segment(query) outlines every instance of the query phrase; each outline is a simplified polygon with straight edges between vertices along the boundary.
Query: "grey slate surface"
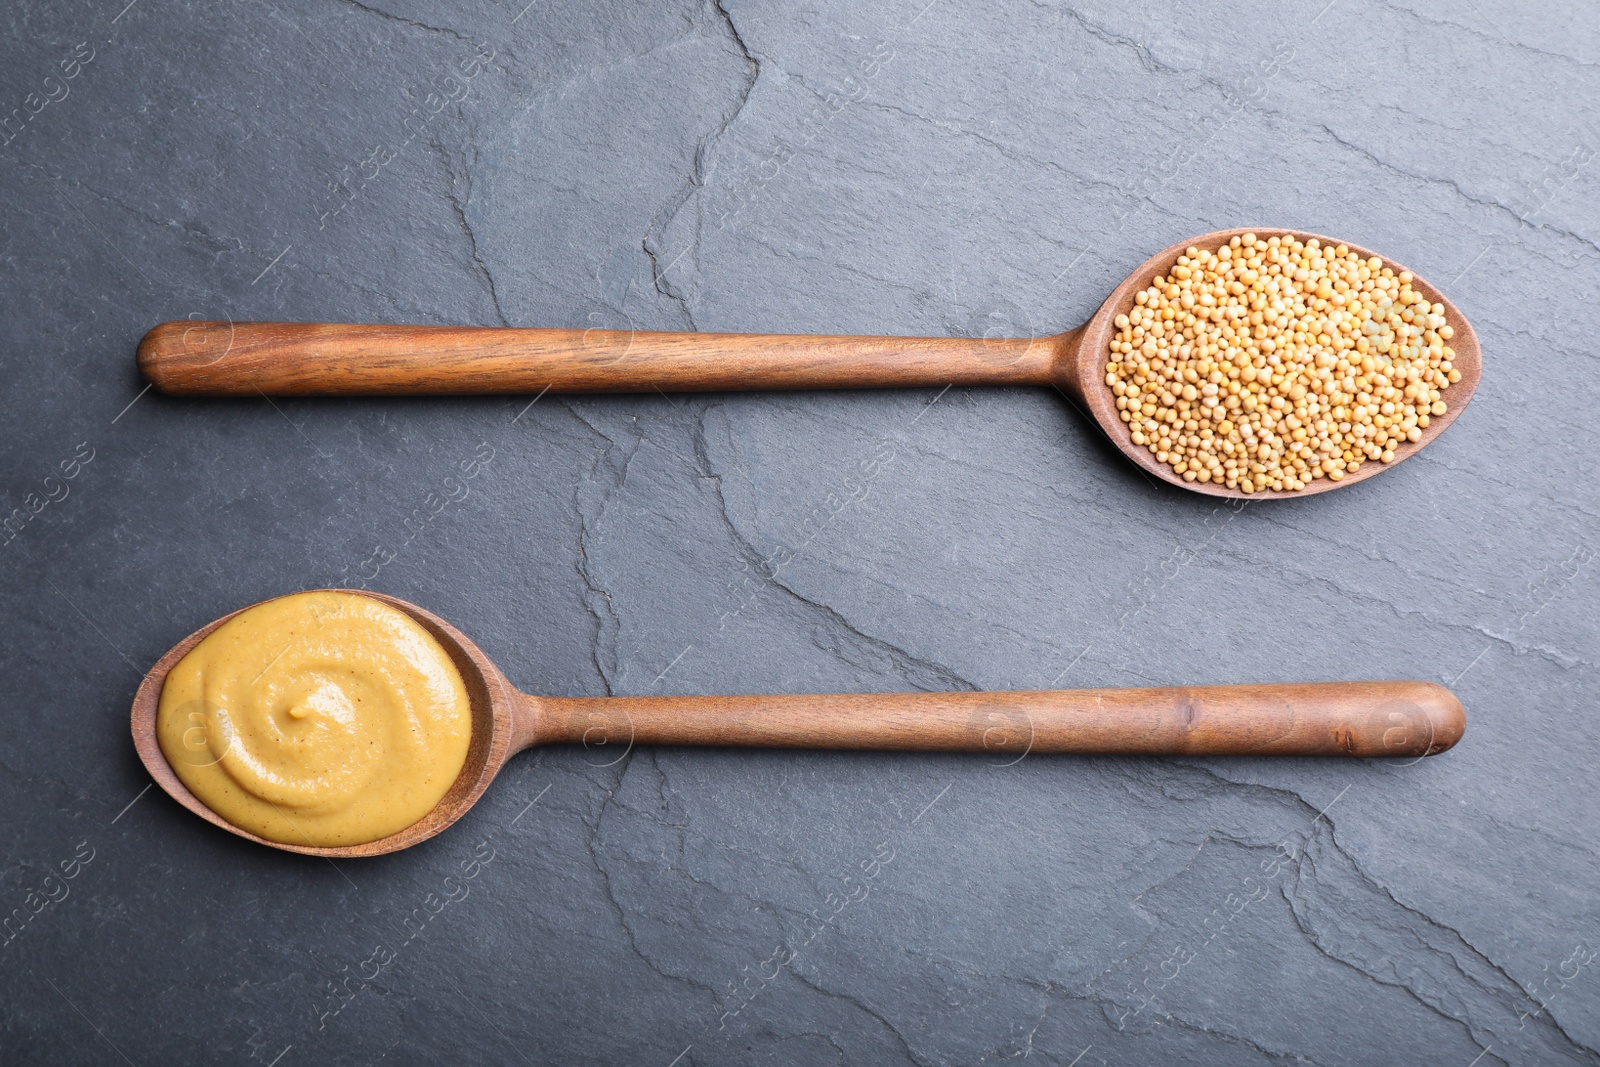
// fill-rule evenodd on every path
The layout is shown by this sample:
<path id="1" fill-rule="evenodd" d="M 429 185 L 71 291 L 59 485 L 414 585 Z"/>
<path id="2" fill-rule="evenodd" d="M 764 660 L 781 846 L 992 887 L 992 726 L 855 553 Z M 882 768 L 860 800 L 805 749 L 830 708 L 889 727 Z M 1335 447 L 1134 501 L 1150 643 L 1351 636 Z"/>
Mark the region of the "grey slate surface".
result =
<path id="1" fill-rule="evenodd" d="M 7 1063 L 994 1064 L 1563 1064 L 1600 1062 L 1595 563 L 1596 262 L 1600 255 L 1600 18 L 1590 5 L 1291 3 L 1273 6 L 903 2 L 581 4 L 563 1 L 28 2 L 0 12 L 0 107 L 22 111 L 0 155 L 4 321 L 0 511 L 41 509 L 1 548 L 0 911 L 14 917 L 0 956 L 0 1059 Z M 1488 369 L 1473 407 L 1427 454 L 1346 493 L 1235 510 L 1149 484 L 1056 394 L 1022 390 L 365 401 L 179 401 L 141 392 L 131 355 L 141 332 L 165 318 L 222 318 L 935 334 L 1064 330 L 1082 320 L 1129 268 L 1174 239 L 1239 224 L 1303 227 L 1383 250 L 1448 288 L 1482 334 Z M 172 643 L 220 613 L 292 589 L 360 583 L 423 603 L 473 635 L 525 690 L 553 694 L 853 691 L 1417 677 L 1452 683 L 1472 719 L 1455 751 L 1420 763 L 946 757 L 824 753 L 556 750 L 522 756 L 461 825 L 408 853 L 338 866 L 255 847 L 201 823 L 148 785 L 127 737 L 127 708 L 140 675 Z M 494 453 L 465 498 L 412 528 L 405 522 L 483 444 Z M 863 490 L 853 471 L 887 456 Z"/>

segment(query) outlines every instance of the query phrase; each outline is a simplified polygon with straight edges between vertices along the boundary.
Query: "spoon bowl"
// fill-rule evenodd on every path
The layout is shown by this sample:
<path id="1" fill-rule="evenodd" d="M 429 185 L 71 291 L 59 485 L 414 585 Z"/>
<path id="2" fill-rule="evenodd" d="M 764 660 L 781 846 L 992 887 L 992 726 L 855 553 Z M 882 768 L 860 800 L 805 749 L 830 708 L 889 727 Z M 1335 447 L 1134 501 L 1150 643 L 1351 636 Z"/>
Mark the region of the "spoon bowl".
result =
<path id="1" fill-rule="evenodd" d="M 1106 435 L 1144 472 L 1185 489 L 1214 497 L 1248 499 L 1293 499 L 1346 487 L 1376 475 L 1412 457 L 1437 438 L 1458 417 L 1477 389 L 1482 373 L 1481 349 L 1475 331 L 1460 310 L 1438 289 L 1413 272 L 1412 288 L 1432 302 L 1444 304 L 1446 318 L 1454 329 L 1452 362 L 1462 378 L 1442 392 L 1448 404 L 1444 415 L 1432 416 L 1419 441 L 1396 446 L 1394 462 L 1365 461 L 1358 470 L 1335 482 L 1325 477 L 1307 481 L 1304 489 L 1279 491 L 1268 489 L 1249 494 L 1219 484 L 1186 481 L 1168 465 L 1160 462 L 1146 447 L 1133 443 L 1128 426 L 1121 421 L 1112 388 L 1105 382 L 1108 346 L 1116 333 L 1115 318 L 1133 308 L 1136 294 L 1168 271 L 1189 246 L 1213 250 L 1234 237 L 1253 232 L 1261 242 L 1275 236 L 1320 241 L 1326 248 L 1344 244 L 1364 259 L 1376 256 L 1397 273 L 1410 269 L 1377 253 L 1335 238 L 1295 230 L 1242 228 L 1212 232 L 1174 245 L 1149 258 L 1124 280 L 1084 326 L 1060 338 L 1073 338 L 1063 346 L 1062 358 L 1071 368 L 1057 384 L 1081 401 Z"/>
<path id="2" fill-rule="evenodd" d="M 189 791 L 170 765 L 156 737 L 157 710 L 167 675 L 200 641 L 240 612 L 231 613 L 195 631 L 161 657 L 141 682 L 132 704 L 131 727 L 136 750 L 153 780 L 183 807 L 224 830 L 272 848 L 330 858 L 376 856 L 418 844 L 451 826 L 474 805 L 513 754 L 546 742 L 629 748 L 634 744 L 967 752 L 988 754 L 991 763 L 1007 765 L 1034 754 L 1342 756 L 1419 758 L 1449 749 L 1463 734 L 1466 716 L 1459 700 L 1444 687 L 1421 681 L 1345 682 L 1094 690 L 683 697 L 540 698 L 521 693 L 467 636 L 434 614 L 399 598 L 360 590 L 324 590 L 366 596 L 399 609 L 421 624 L 449 654 L 468 691 L 472 722 L 468 754 L 455 782 L 429 814 L 401 831 L 365 843 L 331 846 L 270 840 L 239 828 L 215 813 Z"/>
<path id="3" fill-rule="evenodd" d="M 1113 443 L 1149 475 L 1186 490 L 1216 497 L 1283 500 L 1353 485 L 1411 457 L 1438 437 L 1463 411 L 1481 376 L 1481 354 L 1475 333 L 1465 317 L 1437 288 L 1418 277 L 1412 287 L 1444 307 L 1455 334 L 1451 343 L 1462 379 L 1445 390 L 1448 412 L 1432 418 L 1420 441 L 1397 446 L 1394 463 L 1366 462 L 1338 482 L 1314 478 L 1302 490 L 1244 492 L 1221 485 L 1187 481 L 1132 440 L 1116 409 L 1114 392 L 1105 383 L 1105 363 L 1116 316 L 1134 307 L 1135 294 L 1168 270 L 1189 245 L 1212 248 L 1251 231 L 1262 239 L 1287 235 L 1347 246 L 1366 258 L 1377 253 L 1332 238 L 1272 228 L 1239 228 L 1208 233 L 1180 242 L 1150 258 L 1117 287 L 1087 324 L 1065 333 L 1038 338 L 938 338 L 675 333 L 638 331 L 177 321 L 157 325 L 140 342 L 137 361 L 144 376 L 162 392 L 177 395 L 230 396 L 374 395 L 623 392 L 999 385 L 1054 386 L 1085 408 Z M 1385 258 L 1397 272 L 1407 268 Z"/>
<path id="4" fill-rule="evenodd" d="M 447 652 L 465 684 L 471 712 L 471 734 L 465 762 L 451 788 L 427 816 L 401 831 L 370 842 L 339 846 L 286 843 L 258 836 L 223 819 L 190 792 L 168 762 L 157 738 L 156 719 L 165 678 L 181 659 L 213 631 L 254 604 L 214 620 L 171 648 L 147 673 L 135 695 L 132 710 L 132 733 L 139 756 L 155 782 L 189 811 L 226 830 L 255 842 L 290 851 L 333 858 L 376 855 L 409 847 L 431 837 L 450 826 L 476 802 L 513 752 L 518 718 L 517 693 L 496 666 L 468 637 L 439 617 L 411 603 L 382 594 L 356 590 L 332 590 L 340 592 L 354 592 L 400 609 L 420 624 Z"/>

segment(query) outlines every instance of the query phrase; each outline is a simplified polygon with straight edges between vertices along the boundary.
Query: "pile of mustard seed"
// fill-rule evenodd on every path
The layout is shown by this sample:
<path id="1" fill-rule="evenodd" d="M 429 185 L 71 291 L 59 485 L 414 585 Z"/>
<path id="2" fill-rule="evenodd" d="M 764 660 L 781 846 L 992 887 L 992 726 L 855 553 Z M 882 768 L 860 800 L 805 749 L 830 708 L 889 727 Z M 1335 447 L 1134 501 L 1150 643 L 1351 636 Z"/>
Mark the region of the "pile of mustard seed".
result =
<path id="1" fill-rule="evenodd" d="M 1135 307 L 1116 318 L 1105 376 L 1133 440 L 1188 481 L 1225 485 L 1245 492 L 1300 490 L 1317 477 L 1338 481 L 1368 461 L 1393 462 L 1397 446 L 1419 440 L 1430 419 L 1447 411 L 1441 392 L 1462 377 L 1453 366 L 1444 306 L 1413 290 L 1410 271 L 1395 272 L 1377 257 L 1363 258 L 1343 244 L 1328 248 L 1317 240 L 1244 234 L 1215 249 L 1188 248 L 1165 275 L 1135 294 Z"/>

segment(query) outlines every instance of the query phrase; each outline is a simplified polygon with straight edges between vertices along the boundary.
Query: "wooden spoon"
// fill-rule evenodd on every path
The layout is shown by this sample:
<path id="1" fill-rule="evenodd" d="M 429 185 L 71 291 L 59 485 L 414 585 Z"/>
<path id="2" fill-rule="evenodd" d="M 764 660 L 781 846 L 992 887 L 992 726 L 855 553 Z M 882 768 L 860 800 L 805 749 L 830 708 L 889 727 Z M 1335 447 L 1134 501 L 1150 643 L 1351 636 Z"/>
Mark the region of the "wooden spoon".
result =
<path id="1" fill-rule="evenodd" d="M 1460 381 L 1444 391 L 1448 413 L 1431 419 L 1419 442 L 1398 445 L 1394 463 L 1367 462 L 1341 480 L 1314 479 L 1302 490 L 1248 494 L 1217 484 L 1188 482 L 1132 439 L 1105 381 L 1106 355 L 1116 315 L 1132 308 L 1135 294 L 1168 270 L 1189 245 L 1215 249 L 1236 235 L 1316 237 L 1330 247 L 1338 240 L 1294 231 L 1233 229 L 1209 233 L 1174 245 L 1146 261 L 1115 290 L 1089 322 L 1064 334 L 1037 338 L 920 338 L 677 333 L 594 330 L 175 321 L 153 327 L 138 346 L 138 364 L 145 377 L 166 394 L 208 396 L 553 393 L 893 387 L 1012 384 L 1054 386 L 1089 411 L 1113 442 L 1148 474 L 1191 491 L 1226 498 L 1293 498 L 1355 484 L 1415 454 L 1443 433 L 1471 399 L 1481 376 L 1481 352 L 1475 333 L 1458 308 L 1433 286 L 1417 277 L 1411 285 L 1431 301 L 1445 304 Z M 1351 245 L 1364 258 L 1375 254 Z"/>
<path id="2" fill-rule="evenodd" d="M 331 590 L 368 596 L 409 613 L 441 643 L 460 670 L 470 697 L 473 719 L 469 754 L 456 782 L 431 813 L 405 830 L 369 843 L 330 847 L 289 844 L 260 838 L 225 821 L 192 795 L 169 766 L 156 737 L 156 713 L 165 677 L 184 655 L 236 612 L 210 623 L 171 648 L 147 673 L 132 703 L 132 734 L 141 759 L 154 780 L 188 810 L 237 835 L 280 849 L 332 858 L 377 855 L 417 844 L 451 825 L 474 804 L 513 754 L 547 743 L 576 743 L 623 755 L 633 744 L 982 752 L 1003 763 L 1015 763 L 1031 753 L 1403 757 L 1429 756 L 1452 747 L 1465 731 L 1465 712 L 1457 697 L 1440 685 L 1418 681 L 1322 683 L 1097 690 L 686 697 L 541 698 L 519 692 L 474 643 L 444 620 L 402 599 L 358 590 Z"/>

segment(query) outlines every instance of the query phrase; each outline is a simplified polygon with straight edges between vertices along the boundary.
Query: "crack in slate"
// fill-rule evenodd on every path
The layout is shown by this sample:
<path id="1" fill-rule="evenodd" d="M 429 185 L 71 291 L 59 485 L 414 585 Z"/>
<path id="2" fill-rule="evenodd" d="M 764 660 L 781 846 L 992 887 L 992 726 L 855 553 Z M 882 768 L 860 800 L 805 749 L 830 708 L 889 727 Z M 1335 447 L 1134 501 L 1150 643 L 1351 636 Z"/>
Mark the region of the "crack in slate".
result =
<path id="1" fill-rule="evenodd" d="M 981 687 L 947 666 L 919 656 L 900 646 L 862 630 L 832 606 L 810 598 L 782 580 L 780 571 L 768 579 L 771 585 L 785 594 L 811 614 L 821 616 L 825 626 L 886 657 L 895 671 L 912 684 L 926 691 L 946 691 L 951 689 L 975 691 Z M 695 421 L 693 436 L 694 449 L 701 476 L 714 484 L 720 518 L 739 552 L 758 574 L 766 559 L 755 545 L 740 531 L 731 514 L 722 486 L 722 477 L 713 467 L 706 438 L 705 411 Z M 831 647 L 819 640 L 813 631 L 813 645 L 849 665 L 861 669 L 864 665 L 850 657 L 842 647 Z"/>
<path id="2" fill-rule="evenodd" d="M 1526 226 L 1535 232 L 1544 231 L 1582 244 L 1600 253 L 1600 244 L 1577 233 L 1544 223 L 1531 222 L 1525 214 L 1518 214 L 1514 208 L 1492 199 L 1488 199 L 1469 193 L 1453 178 L 1420 174 L 1408 170 L 1377 155 L 1373 151 L 1346 139 L 1325 123 L 1316 123 L 1317 127 L 1339 145 L 1361 156 L 1380 168 L 1424 184 L 1441 185 L 1450 189 L 1459 199 L 1503 214 L 1511 218 L 1519 228 Z"/>
<path id="3" fill-rule="evenodd" d="M 727 9 L 723 0 L 712 0 L 712 6 L 732 39 L 745 63 L 750 76 L 732 115 L 715 132 L 718 137 L 727 130 L 748 101 L 760 73 L 761 62 L 750 49 Z"/>
<path id="4" fill-rule="evenodd" d="M 665 276 L 683 258 L 697 259 L 703 226 L 703 217 L 697 200 L 695 211 L 694 238 L 687 247 L 664 265 L 659 260 L 665 253 L 655 239 L 657 234 L 676 219 L 690 199 L 705 186 L 708 154 L 737 120 L 750 100 L 761 72 L 761 62 L 749 48 L 722 0 L 711 0 L 710 7 L 743 61 L 744 75 L 737 99 L 718 124 L 697 143 L 691 163 L 690 171 L 683 184 L 653 217 L 641 241 L 641 247 L 650 262 L 653 288 L 661 295 L 674 302 L 691 330 L 698 330 L 686 295 Z"/>
<path id="5" fill-rule="evenodd" d="M 894 670 L 919 689 L 936 692 L 956 690 L 977 691 L 981 686 L 943 665 L 917 655 L 902 647 L 863 631 L 836 609 L 801 593 L 775 576 L 772 580 L 774 585 L 804 607 L 821 616 L 836 632 L 840 631 L 888 658 Z M 846 650 L 832 646 L 819 639 L 815 630 L 812 636 L 812 645 L 857 668 L 868 666 L 851 658 Z M 918 675 L 931 675 L 931 683 Z"/>
<path id="6" fill-rule="evenodd" d="M 465 199 L 457 193 L 458 176 L 443 146 L 436 142 L 430 142 L 449 176 L 449 184 L 446 189 L 446 195 L 454 212 L 457 223 L 468 243 L 470 256 L 475 270 L 487 288 L 500 325 L 509 327 L 510 323 L 504 312 L 493 275 L 481 255 L 476 234 L 465 210 L 471 201 L 472 183 L 470 169 L 463 162 L 463 169 L 467 187 Z"/>
<path id="7" fill-rule="evenodd" d="M 862 107 L 897 114 L 939 130 L 969 139 L 992 149 L 1003 157 L 1013 162 L 1033 167 L 1045 167 L 1056 171 L 1078 185 L 1098 188 L 1117 195 L 1127 195 L 1127 183 L 1096 179 L 1073 171 L 1056 161 L 1021 152 L 996 139 L 970 129 L 956 122 L 939 119 L 912 111 L 901 106 L 870 99 L 861 102 Z M 1164 210 L 1146 195 L 1140 198 L 1159 210 Z M 1060 247 L 1067 247 L 1060 241 L 1050 241 Z M 807 90 L 818 96 L 815 91 L 806 86 Z"/>
<path id="8" fill-rule="evenodd" d="M 590 562 L 590 543 L 595 534 L 595 524 L 601 519 L 611 497 L 625 482 L 630 465 L 643 438 L 635 438 L 631 448 L 626 448 L 585 417 L 576 405 L 568 402 L 565 407 L 575 420 L 606 442 L 607 446 L 594 460 L 586 477 L 574 487 L 573 511 L 578 515 L 580 527 L 574 565 L 584 590 L 580 599 L 595 622 L 595 637 L 590 646 L 591 659 L 607 695 L 615 695 L 613 681 L 619 667 L 617 645 L 621 624 L 611 593 L 600 585 L 592 572 Z M 610 475 L 601 483 L 595 480 L 603 467 Z M 621 449 L 621 459 L 613 457 Z M 591 488 L 599 494 L 595 499 Z"/>
<path id="9" fill-rule="evenodd" d="M 1449 27 L 1481 40 L 1496 48 L 1506 47 L 1542 58 L 1557 59 L 1587 69 L 1594 69 L 1600 66 L 1563 53 L 1547 51 L 1511 38 L 1498 38 L 1460 23 L 1430 17 L 1405 5 L 1396 5 L 1397 9 L 1417 20 L 1435 26 Z"/>
<path id="10" fill-rule="evenodd" d="M 1315 951 L 1379 984 L 1401 989 L 1427 1010 L 1450 1022 L 1461 1025 L 1475 1043 L 1505 1049 L 1518 1047 L 1510 1022 L 1481 1020 L 1485 1010 L 1515 1017 L 1517 1006 L 1536 1007 L 1510 973 L 1454 927 L 1403 901 L 1367 871 L 1355 856 L 1338 842 L 1336 821 L 1294 790 L 1230 780 L 1202 763 L 1168 764 L 1167 775 L 1181 767 L 1192 782 L 1195 772 L 1222 785 L 1222 793 L 1284 800 L 1302 816 L 1314 814 L 1329 828 L 1326 834 L 1313 831 L 1302 850 L 1293 892 L 1283 891 L 1297 925 Z M 1600 1063 L 1600 1054 L 1577 1040 L 1547 1011 L 1540 1019 L 1546 1047 L 1539 1051 L 1541 1063 L 1557 1051 L 1576 1052 L 1585 1057 L 1575 1062 Z M 1488 1002 L 1477 1006 L 1459 1005 L 1460 1015 L 1445 1009 L 1446 996 L 1461 992 L 1461 983 L 1432 976 L 1431 988 L 1423 980 L 1429 958 L 1459 975 Z M 1325 926 L 1358 940 L 1375 927 L 1381 929 L 1381 942 L 1364 946 L 1376 960 L 1357 952 L 1354 947 L 1335 943 Z M 1206 837 L 1251 850 L 1267 846 L 1212 830 Z M 1367 909 L 1351 917 L 1350 885 L 1365 892 Z M 1175 884 L 1193 863 L 1193 857 L 1181 870 L 1140 892 L 1140 898 L 1163 885 Z M 1335 904 L 1319 899 L 1317 890 L 1331 891 L 1342 898 Z M 1401 958 L 1394 948 L 1406 937 L 1414 948 Z M 1116 966 L 1115 962 L 1086 983 L 1088 988 Z M 1318 857 L 1334 859 L 1334 866 L 1318 867 Z M 1343 879 L 1328 878 L 1337 867 L 1346 873 Z M 1550 1042 L 1561 1042 L 1563 1050 L 1550 1049 Z"/>
<path id="11" fill-rule="evenodd" d="M 1394 892 L 1377 880 L 1331 835 L 1308 842 L 1304 856 L 1310 867 L 1300 866 L 1295 893 L 1287 897 L 1297 924 L 1316 950 L 1378 983 L 1405 989 L 1416 1001 L 1442 1017 L 1461 1025 L 1475 1043 L 1507 1050 L 1519 1048 L 1545 1063 L 1553 1055 L 1579 1055 L 1573 1062 L 1600 1064 L 1600 1052 L 1575 1039 L 1549 1011 L 1540 1014 L 1531 1033 L 1521 1024 L 1511 1030 L 1519 1005 L 1536 1006 L 1516 980 L 1455 928 L 1398 899 Z M 1381 913 L 1350 912 L 1356 902 L 1345 897 L 1332 906 L 1317 899 L 1316 890 L 1327 888 L 1338 892 L 1348 884 L 1365 892 Z M 1340 885 L 1319 879 L 1318 855 L 1326 846 L 1350 876 Z M 1476 1005 L 1461 1002 L 1462 983 L 1426 971 L 1428 957 L 1460 977 L 1488 1003 Z M 1417 946 L 1405 959 L 1395 960 L 1390 955 L 1404 939 Z M 1537 1049 L 1518 1039 L 1519 1032 L 1539 1039 Z M 1506 1017 L 1482 1019 L 1483 1014 Z"/>
<path id="12" fill-rule="evenodd" d="M 803 985 L 824 996 L 842 1001 L 854 1007 L 878 1023 L 891 1034 L 903 1049 L 909 1061 L 919 1067 L 927 1067 L 926 1062 L 919 1057 L 902 1031 L 880 1013 L 852 994 L 830 990 L 808 976 L 798 966 L 792 966 L 786 969 Z"/>
<path id="13" fill-rule="evenodd" d="M 373 15 L 434 34 L 446 35 L 462 42 L 476 47 L 476 42 L 471 38 L 452 28 L 435 26 L 417 21 L 356 0 L 339 0 L 348 6 Z"/>
<path id="14" fill-rule="evenodd" d="M 606 814 L 616 793 L 621 789 L 637 753 L 636 749 L 630 751 L 624 756 L 616 782 L 608 788 L 597 813 L 590 833 L 583 839 L 592 864 L 600 878 L 604 895 L 616 916 L 630 950 L 649 970 L 667 979 L 683 983 L 711 996 L 714 1004 L 718 1002 L 716 992 L 709 986 L 684 975 L 675 974 L 666 970 L 639 947 L 636 933 L 627 918 L 627 914 L 614 892 L 609 871 L 601 861 L 598 847 L 598 840 Z"/>
<path id="15" fill-rule="evenodd" d="M 702 993 L 711 999 L 712 1010 L 723 1002 L 723 998 L 713 986 L 688 974 L 679 974 L 668 970 L 641 948 L 637 934 L 614 890 L 611 872 L 602 862 L 599 844 L 607 814 L 616 807 L 678 831 L 681 857 L 685 827 L 655 817 L 617 799 L 639 753 L 639 749 L 631 749 L 621 762 L 621 769 L 614 784 L 608 788 L 595 815 L 593 826 L 583 841 L 590 860 L 601 880 L 603 893 L 616 916 L 630 950 L 653 973 Z M 670 869 L 685 876 L 694 886 L 720 893 L 729 893 L 723 887 L 695 878 L 685 867 Z M 666 780 L 652 751 L 651 760 L 657 771 L 658 791 Z M 743 899 L 760 901 L 740 894 L 729 894 Z"/>
<path id="16" fill-rule="evenodd" d="M 1063 13 L 1081 28 L 1084 32 L 1105 44 L 1132 51 L 1144 69 L 1151 74 L 1163 74 L 1192 78 L 1219 91 L 1227 98 L 1233 94 L 1234 89 L 1228 82 L 1213 76 L 1200 69 L 1187 69 L 1173 66 L 1157 59 L 1149 47 L 1136 39 L 1116 32 L 1089 19 L 1074 9 L 1069 7 L 1062 9 Z"/>
<path id="17" fill-rule="evenodd" d="M 1130 36 L 1119 34 L 1108 28 L 1092 21 L 1074 8 L 1063 8 L 1063 13 L 1085 32 L 1103 43 L 1133 52 L 1140 64 L 1147 72 L 1155 74 L 1192 75 L 1196 73 L 1164 63 L 1156 58 L 1148 46 Z"/>
<path id="18" fill-rule="evenodd" d="M 1519 644 L 1510 636 L 1504 636 L 1483 625 L 1464 621 L 1454 622 L 1437 618 L 1420 609 L 1410 608 L 1371 593 L 1345 587 L 1327 573 L 1306 573 L 1233 549 L 1222 547 L 1217 554 L 1236 560 L 1242 564 L 1272 571 L 1284 579 L 1306 585 L 1326 585 L 1345 600 L 1384 606 L 1401 622 L 1419 618 L 1429 625 L 1442 630 L 1471 633 L 1507 648 L 1515 655 L 1533 654 L 1565 671 L 1594 666 L 1590 662 L 1556 648 L 1533 644 Z"/>

